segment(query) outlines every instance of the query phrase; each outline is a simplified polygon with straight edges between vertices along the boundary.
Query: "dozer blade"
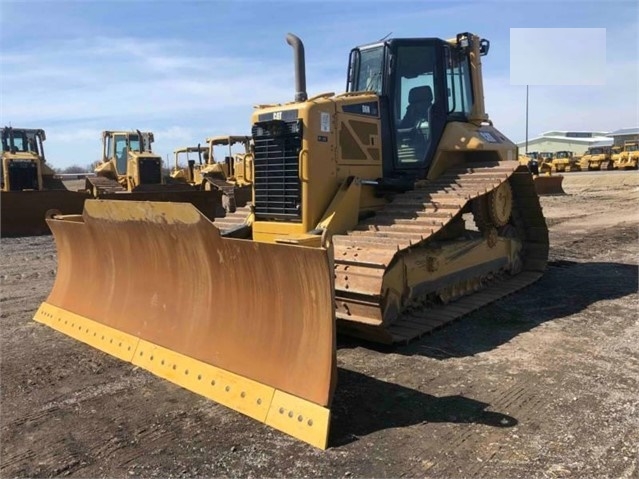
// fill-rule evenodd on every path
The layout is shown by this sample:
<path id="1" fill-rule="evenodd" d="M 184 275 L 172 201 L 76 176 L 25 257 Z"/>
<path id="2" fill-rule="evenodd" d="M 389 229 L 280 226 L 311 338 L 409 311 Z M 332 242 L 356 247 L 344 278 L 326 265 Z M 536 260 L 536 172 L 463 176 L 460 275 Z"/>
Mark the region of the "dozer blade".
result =
<path id="1" fill-rule="evenodd" d="M 215 191 L 205 191 L 179 185 L 164 185 L 158 186 L 152 185 L 156 188 L 139 188 L 132 192 L 127 191 L 118 193 L 114 192 L 104 192 L 100 193 L 99 198 L 105 200 L 149 201 L 160 202 L 189 203 L 193 205 L 206 217 L 210 219 L 223 216 L 225 211 L 222 205 L 222 196 L 221 192 Z"/>
<path id="2" fill-rule="evenodd" d="M 190 204 L 176 203 L 88 200 L 82 215 L 48 219 L 58 252 L 58 272 L 50 296 L 40 307 L 34 319 L 68 335 L 289 434 L 321 449 L 327 446 L 329 410 L 336 379 L 334 293 L 329 254 L 325 249 L 262 243 L 221 237 L 218 229 Z"/>
<path id="3" fill-rule="evenodd" d="M 534 177 L 534 183 L 535 189 L 538 195 L 559 195 L 566 194 L 562 187 L 563 175 L 540 175 Z"/>
<path id="4" fill-rule="evenodd" d="M 57 210 L 67 212 L 71 214 L 78 214 L 82 212 L 83 204 L 89 195 L 83 193 L 65 190 L 47 190 L 43 191 L 9 191 L 0 193 L 0 236 L 8 237 L 51 234 L 51 232 L 45 220 L 46 215 L 49 210 Z"/>

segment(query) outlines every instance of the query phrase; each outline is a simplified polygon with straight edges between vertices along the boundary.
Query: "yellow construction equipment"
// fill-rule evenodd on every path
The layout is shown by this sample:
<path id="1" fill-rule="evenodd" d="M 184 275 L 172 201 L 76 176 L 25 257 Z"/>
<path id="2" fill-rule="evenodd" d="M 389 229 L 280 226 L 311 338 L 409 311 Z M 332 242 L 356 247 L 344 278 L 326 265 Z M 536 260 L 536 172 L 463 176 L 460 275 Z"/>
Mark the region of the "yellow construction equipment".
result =
<path id="1" fill-rule="evenodd" d="M 182 182 L 167 182 L 163 173 L 162 158 L 152 151 L 154 136 L 152 132 L 143 132 L 139 130 L 125 131 L 108 131 L 102 131 L 102 158 L 95 169 L 95 176 L 86 178 L 86 190 L 95 198 L 104 199 L 187 202 L 193 204 L 206 216 L 211 219 L 224 213 L 220 209 L 222 202 L 220 193 L 215 191 L 204 191 Z"/>
<path id="2" fill-rule="evenodd" d="M 567 172 L 582 171 L 581 166 L 581 160 L 582 156 L 574 154 L 569 158 L 569 164 L 566 170 Z"/>
<path id="3" fill-rule="evenodd" d="M 8 127 L 4 127 L 1 134 L 2 152 L 0 167 L 1 190 L 0 205 L 0 233 L 1 237 L 49 234 L 50 230 L 45 221 L 48 210 L 58 210 L 70 213 L 81 213 L 87 194 L 67 190 L 61 180 L 55 177 L 55 172 L 46 164 L 43 143 L 46 139 L 45 130 Z"/>
<path id="4" fill-rule="evenodd" d="M 489 52 L 489 41 L 464 32 L 450 41 L 434 38 L 388 39 L 351 50 L 346 93 L 323 93 L 309 98 L 306 94 L 303 44 L 294 34 L 286 38 L 295 51 L 296 91 L 294 103 L 257 106 L 252 118 L 253 162 L 253 205 L 246 224 L 250 226 L 250 239 L 233 239 L 188 204 L 87 201 L 83 215 L 57 216 L 49 220 L 57 242 L 59 267 L 53 290 L 34 319 L 316 446 L 327 447 L 330 406 L 336 382 L 336 329 L 382 343 L 405 343 L 530 284 L 544 273 L 548 255 L 548 231 L 529 170 L 517 162 L 517 147 L 493 126 L 485 112 L 480 57 Z"/>
<path id="5" fill-rule="evenodd" d="M 540 195 L 552 195 L 565 194 L 562 185 L 564 176 L 553 174 L 553 168 L 552 164 L 553 158 L 552 154 L 534 152 L 530 152 L 525 155 L 519 155 L 519 163 L 527 167 L 533 176 L 533 179 L 536 192 Z"/>
<path id="6" fill-rule="evenodd" d="M 234 213 L 237 207 L 244 207 L 251 199 L 252 191 L 250 178 L 252 162 L 252 155 L 250 147 L 251 137 L 247 136 L 233 135 L 229 136 L 218 136 L 207 139 L 207 146 L 198 145 L 193 147 L 184 147 L 174 151 L 175 159 L 174 170 L 170 173 L 173 179 L 186 182 L 200 189 L 209 190 L 217 190 L 221 193 L 224 210 L 228 213 Z M 215 149 L 219 147 L 229 148 L 222 162 L 216 162 Z M 244 150 L 240 153 L 234 153 L 232 148 L 239 144 Z M 186 156 L 187 163 L 185 167 L 180 166 L 180 160 L 182 156 Z M 189 158 L 190 153 L 197 154 L 198 161 Z"/>
<path id="7" fill-rule="evenodd" d="M 580 163 L 581 169 L 590 171 L 595 170 L 609 170 L 613 169 L 614 165 L 611 159 L 611 153 L 612 155 L 611 147 L 605 146 L 596 146 L 592 147 L 589 147 L 586 153 L 581 158 Z"/>
<path id="8" fill-rule="evenodd" d="M 614 147 L 611 159 L 616 169 L 637 169 L 639 161 L 639 143 L 636 141 L 625 141 L 623 147 Z"/>
<path id="9" fill-rule="evenodd" d="M 538 152 L 537 158 L 539 165 L 539 174 L 552 173 L 553 171 L 553 161 L 554 155 L 550 152 Z"/>
<path id="10" fill-rule="evenodd" d="M 554 153 L 552 160 L 552 172 L 565 172 L 570 171 L 571 165 L 571 160 L 573 156 L 573 152 L 569 151 L 558 151 Z"/>

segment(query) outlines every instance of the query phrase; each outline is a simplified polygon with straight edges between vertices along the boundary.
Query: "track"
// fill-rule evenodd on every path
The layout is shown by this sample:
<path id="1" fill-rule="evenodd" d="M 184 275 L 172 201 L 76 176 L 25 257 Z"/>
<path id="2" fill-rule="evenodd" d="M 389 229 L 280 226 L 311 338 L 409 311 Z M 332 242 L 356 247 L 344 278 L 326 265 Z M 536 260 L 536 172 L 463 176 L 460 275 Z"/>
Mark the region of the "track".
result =
<path id="1" fill-rule="evenodd" d="M 345 332 L 369 339 L 388 343 L 408 341 L 434 330 L 479 308 L 524 287 L 538 279 L 545 268 L 548 255 L 548 232 L 530 173 L 516 161 L 505 162 L 478 163 L 462 168 L 453 169 L 435 180 L 418 184 L 415 190 L 399 195 L 372 218 L 361 223 L 347 234 L 334 236 L 335 254 L 335 281 L 337 316 Z M 389 266 L 398 255 L 411 248 L 423 248 L 448 233 L 449 226 L 470 208 L 470 201 L 494 190 L 505 181 L 510 181 L 513 194 L 513 214 L 524 243 L 524 257 L 523 272 L 513 277 L 504 275 L 491 281 L 484 290 L 449 304 L 404 312 L 390 325 L 382 325 L 382 283 Z M 467 281 L 469 277 L 464 277 L 459 281 Z"/>
<path id="2" fill-rule="evenodd" d="M 228 213 L 223 217 L 215 218 L 214 222 L 215 226 L 219 228 L 222 233 L 233 229 L 242 225 L 248 216 L 251 212 L 251 206 L 248 202 L 245 206 L 237 208 L 233 213 Z"/>

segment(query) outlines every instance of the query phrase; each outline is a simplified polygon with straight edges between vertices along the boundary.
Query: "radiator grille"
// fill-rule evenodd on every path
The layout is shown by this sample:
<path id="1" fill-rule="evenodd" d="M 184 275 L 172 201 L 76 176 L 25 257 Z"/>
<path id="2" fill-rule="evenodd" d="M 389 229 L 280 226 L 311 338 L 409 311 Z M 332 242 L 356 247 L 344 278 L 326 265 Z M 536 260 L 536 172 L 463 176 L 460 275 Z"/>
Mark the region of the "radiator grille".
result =
<path id="1" fill-rule="evenodd" d="M 161 161 L 159 158 L 143 158 L 138 160 L 139 170 L 139 180 L 141 185 L 156 184 L 161 184 L 162 180 Z"/>
<path id="2" fill-rule="evenodd" d="M 290 121 L 272 120 L 255 124 L 252 129 L 255 150 L 254 155 L 254 166 L 255 212 L 256 218 L 263 220 L 278 220 L 301 221 L 301 186 L 299 178 L 299 157 L 302 141 L 302 125 L 301 120 Z"/>
<path id="3" fill-rule="evenodd" d="M 10 161 L 8 167 L 10 187 L 10 191 L 33 190 L 39 190 L 37 172 L 37 167 L 36 163 L 28 161 Z"/>

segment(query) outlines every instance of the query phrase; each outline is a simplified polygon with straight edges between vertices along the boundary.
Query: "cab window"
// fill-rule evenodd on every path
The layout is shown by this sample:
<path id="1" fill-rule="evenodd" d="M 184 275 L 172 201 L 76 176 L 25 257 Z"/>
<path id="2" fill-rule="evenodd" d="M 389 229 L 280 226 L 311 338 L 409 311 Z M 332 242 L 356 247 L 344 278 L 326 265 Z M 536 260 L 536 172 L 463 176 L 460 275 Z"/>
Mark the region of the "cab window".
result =
<path id="1" fill-rule="evenodd" d="M 126 174 L 127 168 L 127 143 L 125 135 L 117 135 L 114 137 L 115 155 L 116 163 L 116 167 L 118 174 L 122 175 Z"/>
<path id="2" fill-rule="evenodd" d="M 445 48 L 446 64 L 446 75 L 448 92 L 448 110 L 449 114 L 459 114 L 465 117 L 469 115 L 473 103 L 471 79 L 470 75 L 469 60 L 467 56 L 449 48 Z"/>
<path id="3" fill-rule="evenodd" d="M 425 161 L 425 157 L 431 138 L 431 110 L 435 96 L 435 51 L 432 46 L 422 45 L 409 45 L 398 47 L 396 57 L 396 66 L 394 81 L 395 88 L 394 97 L 394 109 L 397 155 L 397 160 L 400 166 L 408 167 L 417 166 Z"/>
<path id="4" fill-rule="evenodd" d="M 383 83 L 382 80 L 383 76 L 384 48 L 381 46 L 359 51 L 358 59 L 359 65 L 355 68 L 358 72 L 354 91 L 371 91 L 381 95 Z"/>

